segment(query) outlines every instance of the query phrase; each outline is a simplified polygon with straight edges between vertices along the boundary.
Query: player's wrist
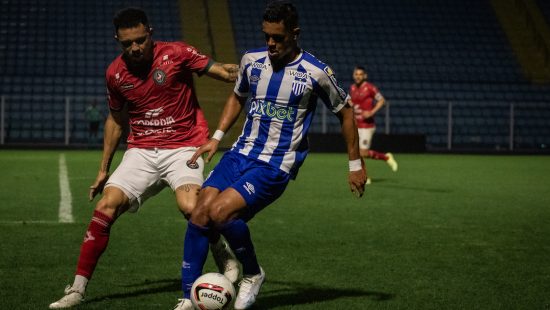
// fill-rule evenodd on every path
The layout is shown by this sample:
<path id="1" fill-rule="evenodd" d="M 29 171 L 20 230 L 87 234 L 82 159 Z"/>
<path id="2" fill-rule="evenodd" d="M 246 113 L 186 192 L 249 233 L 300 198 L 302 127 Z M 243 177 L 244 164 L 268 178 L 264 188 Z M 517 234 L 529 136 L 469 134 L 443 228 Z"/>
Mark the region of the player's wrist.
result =
<path id="1" fill-rule="evenodd" d="M 352 172 L 362 170 L 362 164 L 361 159 L 358 159 L 354 160 L 350 160 L 349 163 L 349 171 Z"/>
<path id="2" fill-rule="evenodd" d="M 223 137 L 225 133 L 224 132 L 220 130 L 216 130 L 214 134 L 212 135 L 212 139 L 217 139 L 215 140 L 221 141 L 221 140 Z"/>

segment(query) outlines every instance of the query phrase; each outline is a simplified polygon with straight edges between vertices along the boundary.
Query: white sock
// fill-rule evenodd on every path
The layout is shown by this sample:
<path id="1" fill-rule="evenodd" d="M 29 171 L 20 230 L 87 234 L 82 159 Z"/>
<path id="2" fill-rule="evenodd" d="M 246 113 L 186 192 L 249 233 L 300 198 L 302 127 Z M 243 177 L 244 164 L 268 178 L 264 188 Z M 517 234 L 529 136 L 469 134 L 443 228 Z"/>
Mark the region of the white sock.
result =
<path id="1" fill-rule="evenodd" d="M 85 292 L 88 281 L 89 280 L 85 277 L 80 275 L 76 275 L 73 283 L 72 288 L 76 290 L 82 294 Z"/>

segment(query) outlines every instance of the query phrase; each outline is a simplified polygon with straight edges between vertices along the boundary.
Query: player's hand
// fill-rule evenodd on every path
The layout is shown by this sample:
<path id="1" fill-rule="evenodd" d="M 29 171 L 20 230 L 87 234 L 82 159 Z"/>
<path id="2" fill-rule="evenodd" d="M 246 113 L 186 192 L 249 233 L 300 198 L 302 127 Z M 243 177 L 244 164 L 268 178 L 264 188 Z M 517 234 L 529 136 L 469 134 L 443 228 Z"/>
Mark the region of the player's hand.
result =
<path id="1" fill-rule="evenodd" d="M 205 163 L 209 163 L 212 158 L 217 151 L 220 140 L 219 142 L 217 139 L 210 139 L 207 143 L 201 146 L 194 154 L 190 160 L 190 163 L 196 163 L 196 160 L 203 154 L 207 152 L 209 153 L 205 159 Z"/>
<path id="2" fill-rule="evenodd" d="M 348 180 L 350 187 L 351 192 L 357 196 L 358 198 L 363 196 L 365 190 L 365 186 L 367 178 L 366 167 L 365 167 L 363 159 L 361 159 L 362 166 L 361 170 L 354 171 L 350 171 L 349 173 Z"/>
<path id="3" fill-rule="evenodd" d="M 108 173 L 100 171 L 97 176 L 95 182 L 90 186 L 89 191 L 89 201 L 92 201 L 96 195 L 103 192 L 104 185 L 105 185 L 109 177 Z"/>
<path id="4" fill-rule="evenodd" d="M 362 114 L 363 118 L 367 119 L 368 118 L 372 117 L 373 115 L 372 111 L 363 111 Z"/>

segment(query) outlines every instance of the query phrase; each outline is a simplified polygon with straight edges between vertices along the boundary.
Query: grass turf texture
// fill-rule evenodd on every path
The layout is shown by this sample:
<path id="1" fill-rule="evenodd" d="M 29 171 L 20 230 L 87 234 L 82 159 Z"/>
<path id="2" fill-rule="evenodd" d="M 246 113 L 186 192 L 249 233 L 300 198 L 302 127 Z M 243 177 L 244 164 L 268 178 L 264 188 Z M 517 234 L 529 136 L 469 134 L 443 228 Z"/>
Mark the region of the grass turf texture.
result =
<path id="1" fill-rule="evenodd" d="M 349 191 L 346 178 L 347 160 L 345 154 L 310 154 L 296 181 L 291 183 L 282 198 L 259 214 L 250 224 L 259 259 L 268 277 L 253 309 L 550 309 L 550 157 L 536 156 L 396 155 L 401 170 L 394 174 L 382 161 L 366 161 L 373 182 L 362 199 L 356 199 Z M 74 224 L 57 224 L 59 197 L 58 164 L 59 151 L 4 151 L 0 152 L 0 168 L 3 173 L 0 189 L 0 232 L 2 247 L 0 254 L 0 309 L 46 309 L 48 304 L 61 297 L 64 286 L 72 281 L 81 242 L 95 204 L 87 201 L 88 187 L 95 177 L 101 154 L 96 151 L 65 151 L 73 200 Z M 78 309 L 171 309 L 180 295 L 180 270 L 182 246 L 186 222 L 178 212 L 172 192 L 166 190 L 150 200 L 136 215 L 124 214 L 113 227 L 109 246 L 100 261 L 87 292 L 87 302 Z M 204 271 L 215 271 L 214 265 L 210 257 Z M 118 152 L 113 167 L 121 159 Z"/>

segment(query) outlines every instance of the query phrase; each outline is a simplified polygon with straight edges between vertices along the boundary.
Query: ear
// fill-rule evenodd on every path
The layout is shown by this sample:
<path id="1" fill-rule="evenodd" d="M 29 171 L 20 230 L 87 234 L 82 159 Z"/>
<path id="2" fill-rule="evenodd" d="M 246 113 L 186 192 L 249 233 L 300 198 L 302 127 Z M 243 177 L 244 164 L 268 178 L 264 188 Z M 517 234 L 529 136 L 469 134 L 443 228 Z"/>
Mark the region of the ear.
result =
<path id="1" fill-rule="evenodd" d="M 293 29 L 294 40 L 297 40 L 301 30 L 301 29 L 297 27 Z"/>

